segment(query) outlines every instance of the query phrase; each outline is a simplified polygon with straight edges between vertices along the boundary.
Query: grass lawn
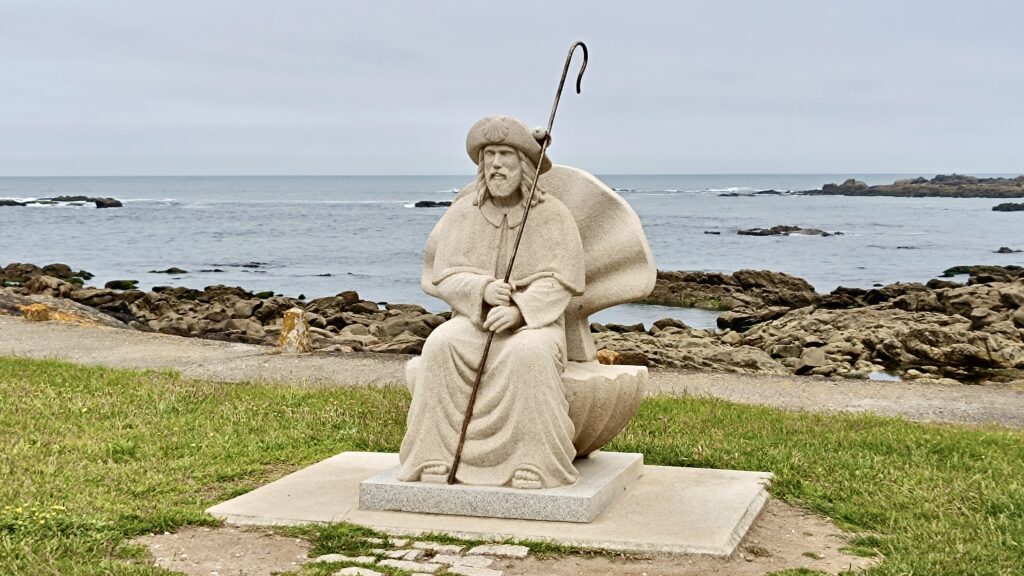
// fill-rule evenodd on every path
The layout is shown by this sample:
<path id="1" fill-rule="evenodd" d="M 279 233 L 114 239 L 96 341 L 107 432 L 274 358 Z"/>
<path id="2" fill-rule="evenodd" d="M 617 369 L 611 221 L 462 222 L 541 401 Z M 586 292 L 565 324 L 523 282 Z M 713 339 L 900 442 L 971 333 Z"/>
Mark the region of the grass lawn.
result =
<path id="1" fill-rule="evenodd" d="M 181 380 L 175 373 L 120 370 L 0 357 L 0 574 L 167 574 L 142 562 L 144 551 L 126 544 L 130 536 L 190 524 L 217 524 L 202 512 L 207 507 L 343 450 L 398 451 L 409 396 L 401 389 L 320 389 L 250 384 L 219 384 Z M 886 559 L 870 574 L 1019 574 L 1024 572 L 1024 432 L 921 424 L 864 415 L 813 415 L 738 405 L 712 399 L 660 398 L 646 400 L 632 424 L 608 449 L 643 452 L 649 464 L 774 471 L 773 496 L 829 516 L 843 527 L 863 534 L 852 545 L 863 554 L 881 553 Z M 315 537 L 335 537 L 346 528 L 309 531 Z"/>

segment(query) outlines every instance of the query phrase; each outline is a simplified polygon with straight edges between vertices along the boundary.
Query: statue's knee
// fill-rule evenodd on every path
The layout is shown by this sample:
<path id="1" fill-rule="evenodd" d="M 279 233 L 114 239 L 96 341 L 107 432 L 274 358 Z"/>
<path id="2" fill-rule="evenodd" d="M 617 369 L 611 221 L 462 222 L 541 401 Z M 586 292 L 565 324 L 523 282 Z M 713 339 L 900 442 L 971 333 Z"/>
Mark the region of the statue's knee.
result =
<path id="1" fill-rule="evenodd" d="M 456 317 L 442 324 L 432 331 L 425 341 L 422 355 L 426 356 L 432 351 L 443 351 L 448 354 L 453 347 L 463 344 L 466 339 L 474 336 L 478 331 L 471 321 L 463 317 Z"/>
<path id="2" fill-rule="evenodd" d="M 519 358 L 525 359 L 549 357 L 553 358 L 557 358 L 558 353 L 557 346 L 548 339 L 535 337 L 534 335 L 530 334 L 519 333 L 510 343 L 509 352 Z"/>
<path id="3" fill-rule="evenodd" d="M 425 341 L 422 354 L 427 356 L 433 350 L 447 350 L 450 348 L 455 335 L 455 331 L 449 329 L 445 329 L 446 324 L 443 324 L 432 331 Z"/>

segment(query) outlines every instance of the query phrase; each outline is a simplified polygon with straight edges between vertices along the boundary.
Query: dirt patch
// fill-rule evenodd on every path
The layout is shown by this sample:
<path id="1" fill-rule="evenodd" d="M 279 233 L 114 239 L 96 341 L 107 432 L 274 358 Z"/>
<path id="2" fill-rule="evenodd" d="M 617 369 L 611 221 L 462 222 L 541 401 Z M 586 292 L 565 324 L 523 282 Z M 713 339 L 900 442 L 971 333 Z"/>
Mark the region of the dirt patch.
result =
<path id="1" fill-rule="evenodd" d="M 503 571 L 508 575 L 543 574 L 553 576 L 600 575 L 665 576 L 715 574 L 743 576 L 758 576 L 783 569 L 803 567 L 835 574 L 841 571 L 869 567 L 875 560 L 848 555 L 838 550 L 846 544 L 846 536 L 830 520 L 771 499 L 734 555 L 727 559 L 695 555 L 634 555 L 579 557 L 573 556 L 496 561 L 490 568 Z M 308 561 L 309 544 L 303 540 L 276 535 L 264 529 L 220 528 L 198 528 L 187 527 L 176 532 L 142 537 L 133 541 L 148 547 L 155 565 L 192 576 L 265 576 L 297 568 Z"/>
<path id="2" fill-rule="evenodd" d="M 145 545 L 153 556 L 153 565 L 192 576 L 265 576 L 296 569 L 308 561 L 309 543 L 301 539 L 291 538 L 274 534 L 265 529 L 185 527 L 176 532 L 145 536 L 134 539 L 133 543 Z"/>

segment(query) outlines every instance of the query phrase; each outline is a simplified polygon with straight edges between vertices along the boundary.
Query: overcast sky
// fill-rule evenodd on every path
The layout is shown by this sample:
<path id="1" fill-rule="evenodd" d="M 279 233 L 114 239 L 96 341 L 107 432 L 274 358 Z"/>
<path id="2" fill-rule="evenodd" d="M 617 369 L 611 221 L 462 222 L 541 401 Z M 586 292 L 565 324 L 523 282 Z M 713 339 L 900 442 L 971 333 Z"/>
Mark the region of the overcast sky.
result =
<path id="1" fill-rule="evenodd" d="M 847 1 L 564 2 L 172 1 L 0 0 L 0 175 L 257 174 L 469 174 L 473 169 L 464 153 L 465 130 L 483 114 L 515 114 L 531 125 L 545 124 L 568 45 L 579 38 L 588 44 L 591 58 L 580 97 L 567 88 L 554 129 L 553 160 L 599 173 L 848 173 L 1023 172 L 1024 161 L 1024 2 Z"/>

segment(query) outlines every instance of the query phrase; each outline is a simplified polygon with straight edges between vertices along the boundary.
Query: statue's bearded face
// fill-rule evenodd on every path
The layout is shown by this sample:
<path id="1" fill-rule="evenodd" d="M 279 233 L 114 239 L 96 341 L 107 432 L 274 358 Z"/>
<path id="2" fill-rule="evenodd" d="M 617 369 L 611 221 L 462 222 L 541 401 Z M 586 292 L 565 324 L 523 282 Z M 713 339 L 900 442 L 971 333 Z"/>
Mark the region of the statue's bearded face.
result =
<path id="1" fill-rule="evenodd" d="M 482 161 L 487 189 L 494 198 L 505 199 L 520 191 L 522 172 L 517 149 L 506 145 L 489 145 L 484 148 Z"/>

